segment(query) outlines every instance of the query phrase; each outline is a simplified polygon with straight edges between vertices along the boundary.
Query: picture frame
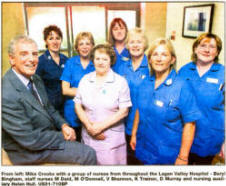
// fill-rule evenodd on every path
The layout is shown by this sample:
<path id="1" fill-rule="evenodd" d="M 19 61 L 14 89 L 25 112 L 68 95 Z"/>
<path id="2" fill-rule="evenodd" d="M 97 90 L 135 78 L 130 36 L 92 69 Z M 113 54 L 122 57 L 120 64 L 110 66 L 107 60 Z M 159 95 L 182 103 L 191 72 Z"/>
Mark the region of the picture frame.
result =
<path id="1" fill-rule="evenodd" d="M 214 4 L 206 4 L 208 5 L 189 6 L 185 6 L 184 8 L 183 23 L 182 36 L 188 38 L 194 38 L 198 37 L 201 33 L 210 32 L 211 32 L 212 23 L 213 17 L 214 8 Z"/>

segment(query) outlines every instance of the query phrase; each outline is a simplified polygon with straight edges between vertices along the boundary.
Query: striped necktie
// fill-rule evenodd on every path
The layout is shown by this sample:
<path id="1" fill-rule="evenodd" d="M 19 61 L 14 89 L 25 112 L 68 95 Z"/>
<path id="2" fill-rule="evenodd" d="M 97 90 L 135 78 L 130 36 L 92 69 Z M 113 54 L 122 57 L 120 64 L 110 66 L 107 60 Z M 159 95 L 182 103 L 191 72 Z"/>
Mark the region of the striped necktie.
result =
<path id="1" fill-rule="evenodd" d="M 42 105 L 42 104 L 37 92 L 36 91 L 33 86 L 33 82 L 34 81 L 30 80 L 27 86 L 29 90 L 32 94 L 38 101 L 41 105 Z"/>

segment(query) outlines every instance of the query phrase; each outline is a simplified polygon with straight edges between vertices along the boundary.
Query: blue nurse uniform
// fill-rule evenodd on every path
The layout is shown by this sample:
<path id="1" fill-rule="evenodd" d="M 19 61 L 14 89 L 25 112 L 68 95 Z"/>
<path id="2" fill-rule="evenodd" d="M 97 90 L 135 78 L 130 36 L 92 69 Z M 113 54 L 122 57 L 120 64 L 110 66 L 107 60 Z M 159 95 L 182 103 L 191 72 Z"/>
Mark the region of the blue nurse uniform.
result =
<path id="1" fill-rule="evenodd" d="M 94 67 L 93 62 L 92 64 L 91 60 L 85 70 L 82 65 L 80 60 L 80 56 L 74 56 L 68 60 L 66 64 L 62 75 L 60 79 L 69 83 L 70 83 L 70 86 L 74 88 L 78 88 L 79 83 L 82 77 L 86 74 L 95 70 Z M 71 97 L 67 96 L 66 99 L 64 106 L 64 117 L 71 127 L 77 127 L 81 126 L 81 124 L 75 112 L 75 104 L 73 100 L 74 97 Z"/>
<path id="2" fill-rule="evenodd" d="M 60 60 L 59 65 L 53 60 L 50 54 L 49 50 L 46 50 L 44 54 L 39 57 L 39 61 L 38 66 L 36 72 L 42 79 L 44 83 L 50 102 L 54 105 L 55 108 L 61 112 L 63 112 L 63 98 L 62 94 L 61 83 L 60 78 L 64 68 L 66 61 L 69 58 L 62 54 L 58 54 L 60 55 Z"/>
<path id="3" fill-rule="evenodd" d="M 126 134 L 130 136 L 131 136 L 133 124 L 134 119 L 136 110 L 136 100 L 137 96 L 136 96 L 138 88 L 138 87 L 146 76 L 150 76 L 149 75 L 148 61 L 146 55 L 144 55 L 144 56 L 141 63 L 139 67 L 134 71 L 132 64 L 132 60 L 129 60 L 129 61 L 122 64 L 118 70 L 118 72 L 120 75 L 125 77 L 128 83 L 130 89 L 130 93 L 132 104 L 133 106 L 130 108 L 129 113 L 126 119 Z"/>
<path id="4" fill-rule="evenodd" d="M 224 90 L 225 92 L 224 83 L 224 66 L 217 63 L 213 63 L 211 67 L 204 75 L 200 77 L 197 70 L 195 62 L 190 62 L 181 68 L 179 72 L 180 76 L 188 81 L 192 87 L 200 110 L 203 116 L 196 122 L 196 129 L 195 138 L 191 150 L 192 153 L 196 154 L 201 157 L 212 156 L 220 152 L 222 144 L 224 141 L 225 136 L 224 135 Z"/>
<path id="5" fill-rule="evenodd" d="M 116 72 L 118 72 L 119 68 L 121 65 L 121 64 L 126 62 L 130 60 L 131 56 L 130 58 L 130 54 L 128 50 L 129 49 L 124 48 L 121 53 L 118 52 L 116 48 L 117 47 L 113 47 L 116 55 L 116 60 L 115 64 L 112 66 L 112 69 Z"/>
<path id="6" fill-rule="evenodd" d="M 176 160 L 180 150 L 182 137 L 183 127 L 185 123 L 190 122 L 194 122 L 200 117 L 200 113 L 196 104 L 195 98 L 191 89 L 189 85 L 183 79 L 179 78 L 174 70 L 172 70 L 166 79 L 158 88 L 154 89 L 155 83 L 155 76 L 153 75 L 146 78 L 142 83 L 139 88 L 137 103 L 140 117 L 137 134 L 136 151 L 136 157 L 145 164 L 174 164 Z"/>

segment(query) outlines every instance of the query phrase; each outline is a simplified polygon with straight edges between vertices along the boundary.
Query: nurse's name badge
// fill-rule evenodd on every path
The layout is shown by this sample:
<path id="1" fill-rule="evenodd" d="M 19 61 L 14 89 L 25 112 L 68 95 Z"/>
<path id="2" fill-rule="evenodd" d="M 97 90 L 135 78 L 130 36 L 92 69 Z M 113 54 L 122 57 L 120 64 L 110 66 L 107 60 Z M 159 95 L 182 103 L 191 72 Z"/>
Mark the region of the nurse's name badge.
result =
<path id="1" fill-rule="evenodd" d="M 167 85 L 171 85 L 172 83 L 172 79 L 168 79 L 166 82 Z"/>
<path id="2" fill-rule="evenodd" d="M 123 62 L 124 61 L 128 61 L 130 59 L 126 57 L 122 57 Z"/>
<path id="3" fill-rule="evenodd" d="M 162 107 L 163 107 L 164 103 L 162 101 L 158 100 L 156 100 L 155 103 L 157 106 Z"/>
<path id="4" fill-rule="evenodd" d="M 211 83 L 218 84 L 218 79 L 214 78 L 211 78 L 207 77 L 206 82 Z"/>
<path id="5" fill-rule="evenodd" d="M 146 76 L 147 75 L 141 75 L 141 79 L 144 79 Z"/>

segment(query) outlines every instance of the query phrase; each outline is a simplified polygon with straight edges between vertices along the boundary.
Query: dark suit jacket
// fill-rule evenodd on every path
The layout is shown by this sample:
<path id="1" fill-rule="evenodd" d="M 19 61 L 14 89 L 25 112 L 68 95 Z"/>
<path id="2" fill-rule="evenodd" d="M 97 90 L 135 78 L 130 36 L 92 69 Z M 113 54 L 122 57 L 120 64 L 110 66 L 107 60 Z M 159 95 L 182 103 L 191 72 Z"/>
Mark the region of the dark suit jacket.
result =
<path id="1" fill-rule="evenodd" d="M 62 134 L 61 129 L 62 124 L 66 122 L 54 108 L 50 103 L 46 94 L 44 85 L 41 79 L 36 75 L 33 76 L 33 81 L 43 102 L 44 106 L 41 106 L 32 94 L 28 91 L 26 87 L 19 79 L 14 72 L 10 69 L 3 78 L 2 85 L 2 138 L 3 148 L 7 151 L 14 151 L 26 153 L 27 152 L 36 152 L 49 149 L 63 149 L 64 147 L 65 141 Z"/>

